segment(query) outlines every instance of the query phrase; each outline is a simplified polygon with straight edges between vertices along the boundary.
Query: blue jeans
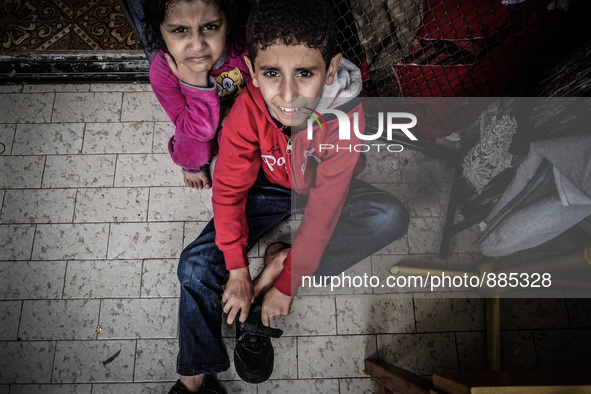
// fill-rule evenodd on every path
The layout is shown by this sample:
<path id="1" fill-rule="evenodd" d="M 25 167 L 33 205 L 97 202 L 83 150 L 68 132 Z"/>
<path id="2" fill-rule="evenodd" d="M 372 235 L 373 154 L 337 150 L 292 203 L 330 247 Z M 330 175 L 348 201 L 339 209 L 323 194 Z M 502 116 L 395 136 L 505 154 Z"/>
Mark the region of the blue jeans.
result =
<path id="1" fill-rule="evenodd" d="M 178 275 L 181 286 L 179 313 L 179 351 L 177 359 L 177 374 L 191 376 L 204 373 L 210 374 L 224 371 L 229 368 L 229 359 L 223 343 L 221 330 L 223 314 L 221 300 L 224 286 L 228 278 L 223 255 L 215 243 L 215 227 L 212 219 L 197 239 L 185 248 L 181 255 L 178 268 Z M 405 234 L 409 223 L 409 213 L 395 197 L 360 180 L 353 179 L 342 213 L 334 233 L 324 253 L 315 275 L 337 275 Z M 296 195 L 289 189 L 271 183 L 261 175 L 249 191 L 246 206 L 246 212 L 249 229 L 248 249 L 252 248 L 262 237 L 295 212 L 303 212 L 306 202 L 306 196 Z"/>

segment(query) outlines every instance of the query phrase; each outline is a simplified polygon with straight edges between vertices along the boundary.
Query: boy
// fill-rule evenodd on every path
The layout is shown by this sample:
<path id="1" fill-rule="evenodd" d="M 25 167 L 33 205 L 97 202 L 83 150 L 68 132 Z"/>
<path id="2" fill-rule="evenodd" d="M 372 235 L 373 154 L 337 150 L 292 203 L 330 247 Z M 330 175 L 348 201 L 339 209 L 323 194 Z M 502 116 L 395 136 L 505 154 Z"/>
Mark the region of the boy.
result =
<path id="1" fill-rule="evenodd" d="M 360 113 L 361 74 L 356 66 L 342 58 L 335 45 L 336 27 L 329 8 L 320 0 L 261 0 L 251 15 L 247 30 L 248 57 L 246 61 L 251 73 L 251 81 L 234 105 L 221 133 L 220 150 L 213 177 L 213 198 L 214 218 L 195 241 L 182 252 L 178 272 L 181 284 L 178 372 L 182 376 L 170 393 L 203 392 L 224 392 L 212 374 L 229 369 L 229 361 L 221 337 L 222 309 L 231 325 L 237 318 L 237 341 L 234 357 L 236 371 L 246 382 L 259 383 L 267 379 L 273 370 L 273 352 L 269 336 L 279 336 L 278 331 L 268 327 L 270 321 L 288 314 L 303 275 L 336 275 L 404 235 L 408 226 L 408 213 L 395 197 L 354 178 L 359 153 L 321 148 L 321 144 L 338 145 L 338 122 L 325 114 L 322 128 L 316 126 L 311 140 L 305 128 L 312 109 L 338 109 L 353 119 L 353 112 Z M 304 216 L 291 246 L 280 243 L 269 245 L 265 255 L 265 268 L 253 283 L 248 270 L 247 251 L 295 210 L 303 209 Z M 261 307 L 250 307 L 255 300 L 263 302 Z M 351 145 L 361 142 L 352 134 Z"/>

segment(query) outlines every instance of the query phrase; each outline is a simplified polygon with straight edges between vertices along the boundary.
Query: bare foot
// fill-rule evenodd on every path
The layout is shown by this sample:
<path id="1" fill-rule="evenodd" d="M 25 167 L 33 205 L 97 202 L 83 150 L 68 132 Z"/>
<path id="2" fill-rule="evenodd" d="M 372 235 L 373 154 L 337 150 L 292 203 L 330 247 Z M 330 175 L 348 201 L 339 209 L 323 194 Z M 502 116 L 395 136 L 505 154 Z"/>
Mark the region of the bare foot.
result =
<path id="1" fill-rule="evenodd" d="M 183 171 L 184 181 L 185 185 L 191 188 L 200 190 L 204 188 L 205 189 L 210 189 L 212 184 L 210 175 L 209 171 L 209 167 L 206 167 L 205 169 L 197 173 L 188 173 Z"/>
<path id="2" fill-rule="evenodd" d="M 200 389 L 203 384 L 205 376 L 204 374 L 200 374 L 202 375 L 188 376 L 180 376 L 180 380 L 182 384 L 186 387 L 189 392 L 195 392 L 195 393 Z"/>
<path id="3" fill-rule="evenodd" d="M 255 302 L 259 300 L 273 285 L 275 281 L 280 274 L 283 268 L 283 263 L 290 249 L 291 245 L 282 242 L 278 242 L 269 245 L 265 252 L 263 271 L 253 280 Z"/>

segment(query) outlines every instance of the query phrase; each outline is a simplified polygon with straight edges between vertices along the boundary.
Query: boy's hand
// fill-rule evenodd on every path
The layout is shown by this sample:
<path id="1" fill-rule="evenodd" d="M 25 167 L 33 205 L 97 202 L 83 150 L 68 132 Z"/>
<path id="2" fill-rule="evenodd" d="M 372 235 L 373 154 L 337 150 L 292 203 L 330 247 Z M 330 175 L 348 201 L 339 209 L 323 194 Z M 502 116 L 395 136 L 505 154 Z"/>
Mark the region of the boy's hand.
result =
<path id="1" fill-rule="evenodd" d="M 285 295 L 279 291 L 273 286 L 264 296 L 262 304 L 262 311 L 261 318 L 262 322 L 265 326 L 269 326 L 270 321 L 273 321 L 282 316 L 286 316 L 289 314 L 293 298 Z"/>
<path id="2" fill-rule="evenodd" d="M 224 305 L 223 311 L 228 314 L 227 320 L 228 324 L 232 324 L 240 311 L 239 321 L 242 322 L 246 321 L 249 313 L 250 306 L 253 301 L 254 295 L 253 288 L 253 284 L 248 267 L 229 271 L 231 272 L 221 301 L 226 305 Z"/>
<path id="3" fill-rule="evenodd" d="M 177 63 L 173 57 L 169 54 L 165 52 L 164 56 L 167 63 L 173 74 L 182 81 L 187 84 L 194 86 L 205 88 L 209 88 L 209 71 L 201 72 L 195 72 L 190 69 L 182 63 Z"/>

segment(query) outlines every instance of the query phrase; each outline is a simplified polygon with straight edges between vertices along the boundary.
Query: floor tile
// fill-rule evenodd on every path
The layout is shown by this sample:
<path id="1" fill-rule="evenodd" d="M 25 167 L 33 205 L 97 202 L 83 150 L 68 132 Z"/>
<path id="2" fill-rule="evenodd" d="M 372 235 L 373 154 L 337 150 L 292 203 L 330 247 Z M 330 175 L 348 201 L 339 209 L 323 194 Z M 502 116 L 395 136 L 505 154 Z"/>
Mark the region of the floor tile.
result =
<path id="1" fill-rule="evenodd" d="M 377 352 L 376 343 L 376 337 L 373 335 L 355 335 L 357 336 L 303 337 L 298 338 L 298 377 L 303 378 L 311 378 L 360 377 L 364 368 L 364 360 L 369 357 L 375 356 Z"/>
<path id="2" fill-rule="evenodd" d="M 409 246 L 409 250 L 411 254 L 426 253 L 439 253 L 444 222 L 443 218 L 413 218 L 410 223 L 408 232 Z"/>
<path id="3" fill-rule="evenodd" d="M 337 393 L 339 389 L 339 381 L 336 379 L 301 379 L 297 380 L 270 380 L 259 385 L 258 390 L 259 394 L 291 393 L 299 392 L 302 393 L 311 393 L 326 394 Z"/>
<path id="4" fill-rule="evenodd" d="M 11 155 L 15 133 L 17 125 L 13 124 L 0 124 L 0 155 L 6 156 Z"/>
<path id="5" fill-rule="evenodd" d="M 95 260 L 91 261 L 69 261 L 67 264 L 67 270 L 64 287 L 63 298 L 76 298 L 80 299 L 97 298 L 124 298 L 139 297 L 140 293 L 142 266 L 142 260 Z"/>
<path id="6" fill-rule="evenodd" d="M 434 372 L 454 372 L 458 370 L 458 364 L 455 338 L 453 333 L 435 333 L 431 334 L 408 334 L 378 335 L 378 358 L 399 367 L 420 375 L 430 375 Z"/>
<path id="7" fill-rule="evenodd" d="M 57 260 L 80 259 L 102 259 L 106 258 L 109 224 L 39 224 L 35 232 L 35 241 L 32 255 L 32 259 L 37 260 Z"/>
<path id="8" fill-rule="evenodd" d="M 175 133 L 175 128 L 174 124 L 170 121 L 165 121 L 163 122 L 155 122 L 154 125 L 153 153 L 168 153 L 168 143 L 170 139 Z"/>
<path id="9" fill-rule="evenodd" d="M 178 259 L 170 259 L 152 260 L 150 259 L 143 262 L 141 293 L 142 298 L 176 297 L 180 297 L 180 285 L 177 276 Z"/>
<path id="10" fill-rule="evenodd" d="M 97 92 L 112 92 L 116 91 L 127 92 L 148 91 L 152 91 L 151 85 L 147 82 L 123 82 L 119 83 L 110 83 L 90 84 L 90 91 Z"/>
<path id="11" fill-rule="evenodd" d="M 402 189 L 398 184 L 394 183 L 386 185 L 382 189 L 390 193 L 400 200 L 404 207 L 408 210 L 410 217 L 435 217 L 444 216 L 445 212 L 441 204 L 441 198 L 439 188 L 437 183 L 406 183 Z"/>
<path id="12" fill-rule="evenodd" d="M 0 263 L 0 299 L 56 299 L 62 297 L 66 265 L 66 261 L 19 261 L 17 262 L 5 261 Z"/>
<path id="13" fill-rule="evenodd" d="M 289 315 L 278 320 L 275 326 L 283 330 L 284 332 L 283 336 L 318 335 L 336 335 L 335 308 L 335 302 L 334 298 L 322 297 L 298 297 L 295 298 Z"/>
<path id="14" fill-rule="evenodd" d="M 134 381 L 163 381 L 161 380 L 172 381 L 178 379 L 176 372 L 176 361 L 178 350 L 178 343 L 177 339 L 171 339 L 167 340 L 138 340 L 137 344 L 135 364 Z"/>
<path id="15" fill-rule="evenodd" d="M 118 92 L 103 92 L 97 93 L 93 92 L 91 93 L 56 93 L 53 109 L 52 122 L 56 123 L 63 122 L 119 122 L 121 119 L 121 113 L 122 93 Z"/>
<path id="16" fill-rule="evenodd" d="M 91 394 L 92 385 L 88 384 L 58 384 L 54 385 L 15 385 L 11 387 L 11 394 L 17 394 Z"/>
<path id="17" fill-rule="evenodd" d="M 207 190 L 197 190 L 186 187 L 171 187 L 167 188 L 153 187 L 150 190 L 150 200 L 148 216 L 148 221 L 188 221 L 195 220 L 204 221 L 213 218 L 213 210 L 211 201 L 212 195 L 211 189 Z"/>
<path id="18" fill-rule="evenodd" d="M 383 254 L 392 255 L 406 255 L 411 252 L 409 252 L 409 239 L 408 234 L 404 235 L 404 236 L 388 245 L 383 248 L 375 253 L 374 255 L 385 255 Z"/>
<path id="19" fill-rule="evenodd" d="M 450 253 L 459 253 L 474 252 L 472 253 L 480 252 L 480 248 L 476 242 L 477 238 L 480 233 L 479 225 L 477 224 L 469 228 L 452 237 L 450 244 Z"/>
<path id="20" fill-rule="evenodd" d="M 17 340 L 19 323 L 22 306 L 22 301 L 0 301 L 0 340 L 5 341 L 13 341 Z"/>
<path id="21" fill-rule="evenodd" d="M 372 153 L 366 155 L 366 168 L 357 176 L 361 179 L 372 184 L 378 184 L 394 182 L 400 182 L 400 171 L 404 164 L 405 160 L 403 156 L 393 156 L 387 153 L 372 152 Z"/>
<path id="22" fill-rule="evenodd" d="M 56 346 L 54 368 L 52 379 L 52 383 L 76 383 L 99 382 L 131 382 L 133 378 L 134 358 L 136 344 L 134 340 L 102 341 L 58 341 Z"/>
<path id="23" fill-rule="evenodd" d="M 408 150 L 404 153 L 405 164 L 401 168 L 401 179 L 404 183 L 408 182 L 412 183 L 421 182 L 451 182 L 452 176 L 452 171 L 447 167 L 446 163 L 439 160 L 428 158 L 417 152 Z"/>
<path id="24" fill-rule="evenodd" d="M 91 222 L 111 222 L 115 223 L 124 222 L 147 222 L 149 192 L 149 188 L 89 188 L 87 189 L 79 189 L 76 198 L 76 205 L 74 215 L 74 222 L 78 223 Z"/>
<path id="25" fill-rule="evenodd" d="M 87 340 L 95 338 L 95 329 L 98 322 L 100 300 L 36 300 L 34 301 L 24 301 L 19 332 L 19 337 L 25 340 Z"/>
<path id="26" fill-rule="evenodd" d="M 153 92 L 131 92 L 123 94 L 123 99 L 121 121 L 169 121 L 169 119 Z"/>
<path id="27" fill-rule="evenodd" d="M 178 298 L 165 298 L 163 299 L 106 299 L 101 302 L 100 323 L 102 330 L 100 337 L 102 339 L 157 338 L 175 338 L 177 334 L 178 308 Z"/>
<path id="28" fill-rule="evenodd" d="M 434 332 L 457 331 L 476 331 L 485 329 L 485 303 L 483 299 L 463 299 L 455 298 L 451 299 L 415 297 L 414 303 L 415 309 L 417 332 Z"/>
<path id="29" fill-rule="evenodd" d="M 529 330 L 521 330 L 519 331 L 501 331 L 501 370 L 514 371 L 518 371 L 523 370 L 528 371 L 537 370 L 538 368 L 536 349 L 534 341 L 533 332 Z M 560 369 L 555 364 L 552 369 Z"/>
<path id="30" fill-rule="evenodd" d="M 591 361 L 587 355 L 591 350 L 591 344 L 588 339 L 591 334 L 591 329 L 574 329 L 570 330 L 541 330 L 533 332 L 534 340 L 538 362 L 539 370 L 561 369 L 559 370 L 587 370 L 591 368 Z"/>
<path id="31" fill-rule="evenodd" d="M 0 93 L 4 94 L 11 93 L 22 93 L 23 91 L 23 86 L 25 85 L 19 84 L 14 84 L 10 85 L 0 85 Z"/>
<path id="32" fill-rule="evenodd" d="M 123 154 L 118 156 L 117 165 L 117 171 L 115 177 L 115 187 L 136 187 L 157 185 L 162 187 L 171 186 L 184 186 L 182 172 L 182 170 L 172 162 L 169 154 L 143 154 L 137 155 Z"/>
<path id="33" fill-rule="evenodd" d="M 48 156 L 45 164 L 45 168 L 43 176 L 43 188 L 92 187 L 112 187 L 114 180 L 116 155 L 79 155 L 77 156 Z"/>
<path id="34" fill-rule="evenodd" d="M 501 342 L 500 353 L 501 371 L 533 371 L 538 370 L 536 355 L 532 331 L 528 330 L 521 330 L 517 331 L 502 331 L 500 335 Z M 460 367 L 460 371 L 487 371 L 487 347 L 486 332 L 482 331 L 475 331 L 473 332 L 457 332 L 456 336 L 458 344 L 458 352 Z"/>
<path id="35" fill-rule="evenodd" d="M 83 154 L 134 153 L 152 153 L 153 129 L 153 123 L 149 122 L 125 122 L 123 123 L 87 123 L 84 135 L 84 143 Z"/>
<path id="36" fill-rule="evenodd" d="M 29 260 L 31 257 L 31 252 L 33 244 L 33 238 L 35 230 L 35 225 L 0 225 L 0 260 Z"/>
<path id="37" fill-rule="evenodd" d="M 209 221 L 197 222 L 186 222 L 184 227 L 183 244 L 183 249 L 195 240 L 196 240 L 203 230 L 207 225 Z"/>
<path id="38" fill-rule="evenodd" d="M 135 223 L 130 223 L 112 224 L 110 233 L 108 259 L 137 259 L 160 258 L 178 258 L 182 250 L 183 223 L 179 222 L 167 222 L 165 223 L 149 223 L 145 224 Z"/>
<path id="39" fill-rule="evenodd" d="M 10 189 L 11 188 L 40 188 L 42 179 L 45 162 L 45 156 L 0 156 L 0 188 Z"/>
<path id="40" fill-rule="evenodd" d="M 569 320 L 571 328 L 591 328 L 591 299 L 585 299 L 565 299 L 566 303 Z"/>
<path id="41" fill-rule="evenodd" d="M 228 393 L 237 394 L 254 394 L 261 393 L 260 388 L 264 383 L 260 385 L 249 384 L 242 381 L 223 381 L 222 384 Z"/>
<path id="42" fill-rule="evenodd" d="M 14 155 L 22 155 L 31 154 L 35 155 L 50 154 L 80 154 L 82 149 L 82 144 L 84 132 L 84 123 L 55 123 L 51 124 L 20 124 L 17 126 L 12 153 Z"/>
<path id="43" fill-rule="evenodd" d="M 92 384 L 93 393 L 110 394 L 127 394 L 131 393 L 138 394 L 159 394 L 166 393 L 172 386 L 174 382 L 158 383 L 116 383 Z"/>
<path id="44" fill-rule="evenodd" d="M 21 94 L 4 94 L 0 95 L 0 108 L 11 108 L 11 111 L 4 111 L 0 117 L 0 123 L 48 123 L 51 121 L 52 111 L 55 95 L 54 93 L 42 93 L 30 94 L 25 93 Z"/>
<path id="45" fill-rule="evenodd" d="M 512 329 L 529 329 L 552 328 L 568 328 L 569 324 L 566 309 L 565 301 L 562 299 L 528 299 L 516 298 L 506 299 L 501 300 L 500 304 L 501 324 L 501 329 L 505 330 Z"/>
<path id="46" fill-rule="evenodd" d="M 90 92 L 90 85 L 83 83 L 70 83 L 68 84 L 29 84 L 23 85 L 23 93 L 32 93 L 55 92 Z"/>
<path id="47" fill-rule="evenodd" d="M 0 342 L 0 353 L 3 355 L 0 359 L 0 383 L 50 383 L 52 372 L 52 366 L 55 348 L 55 342 L 36 341 L 32 342 L 27 342 L 20 341 L 16 342 Z M 31 354 L 35 355 L 35 363 L 31 363 Z"/>
<path id="48" fill-rule="evenodd" d="M 349 298 L 339 297 L 336 298 L 338 335 L 367 334 L 390 333 L 414 332 L 414 317 L 412 299 L 399 299 L 386 297 L 366 296 Z"/>
<path id="49" fill-rule="evenodd" d="M 1 223 L 71 223 L 73 219 L 76 189 L 44 189 L 40 190 L 20 189 L 6 191 L 0 219 Z"/>
<path id="50" fill-rule="evenodd" d="M 472 332 L 457 332 L 456 334 L 459 369 L 460 372 L 483 372 L 488 370 L 487 365 L 487 346 L 486 333 L 482 331 L 474 331 Z"/>
<path id="51" fill-rule="evenodd" d="M 349 378 L 347 379 L 339 379 L 340 387 L 340 394 L 375 394 L 379 393 L 379 386 L 377 382 L 370 378 Z"/>

